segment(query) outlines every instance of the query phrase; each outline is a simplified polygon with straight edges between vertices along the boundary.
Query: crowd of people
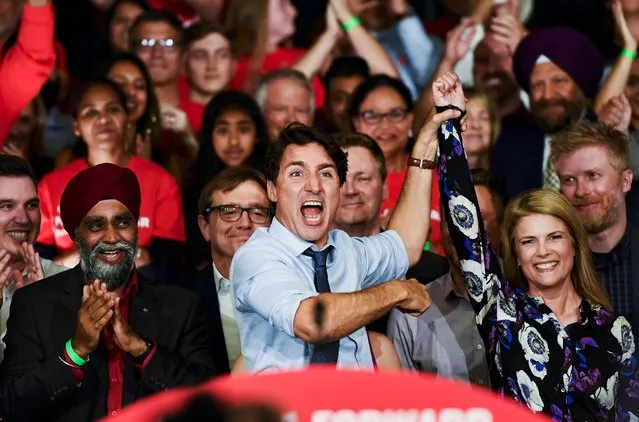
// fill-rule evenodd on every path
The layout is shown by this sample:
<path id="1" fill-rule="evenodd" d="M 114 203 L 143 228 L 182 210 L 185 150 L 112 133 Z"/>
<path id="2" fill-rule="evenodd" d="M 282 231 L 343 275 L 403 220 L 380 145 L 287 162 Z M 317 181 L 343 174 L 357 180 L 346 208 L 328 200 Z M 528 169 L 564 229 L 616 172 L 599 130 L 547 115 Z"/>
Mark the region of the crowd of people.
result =
<path id="1" fill-rule="evenodd" d="M 426 20 L 419 0 L 328 0 L 315 25 L 300 29 L 298 11 L 314 7 L 285 0 L 92 0 L 85 20 L 100 30 L 83 42 L 91 47 L 81 66 L 83 43 L 64 36 L 65 8 L 46 0 L 0 0 L 0 266 L 1 308 L 0 421 L 91 420 L 118 414 L 125 405 L 173 387 L 197 385 L 221 375 L 300 369 L 316 363 L 364 370 L 429 372 L 485 388 L 558 421 L 639 421 L 639 371 L 635 339 L 639 328 L 639 174 L 638 3 L 633 0 L 609 0 L 600 10 L 612 24 L 610 41 L 570 20 L 537 25 L 535 12 L 544 0 L 441 0 L 439 17 Z M 292 37 L 302 32 L 310 40 L 306 49 L 292 44 Z"/>

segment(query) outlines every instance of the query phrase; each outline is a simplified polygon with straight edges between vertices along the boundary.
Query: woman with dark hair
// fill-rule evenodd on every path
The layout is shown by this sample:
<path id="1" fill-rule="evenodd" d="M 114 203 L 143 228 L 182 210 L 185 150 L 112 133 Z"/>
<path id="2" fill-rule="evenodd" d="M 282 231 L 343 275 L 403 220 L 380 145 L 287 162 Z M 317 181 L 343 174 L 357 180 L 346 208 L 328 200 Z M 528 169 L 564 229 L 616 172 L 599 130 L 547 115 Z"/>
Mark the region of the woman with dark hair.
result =
<path id="1" fill-rule="evenodd" d="M 210 259 L 210 252 L 200 233 L 197 223 L 197 200 L 203 187 L 223 169 L 244 165 L 260 169 L 269 141 L 266 125 L 260 110 L 253 98 L 242 92 L 229 90 L 220 92 L 209 102 L 204 111 L 202 128 L 199 138 L 199 148 L 195 166 L 195 180 L 190 191 L 186 196 L 187 200 L 185 205 L 188 243 L 190 249 L 191 265 L 198 267 L 204 262 Z"/>
<path id="2" fill-rule="evenodd" d="M 154 161 L 163 166 L 177 181 L 182 188 L 189 175 L 193 161 L 194 151 L 188 149 L 177 134 L 162 129 L 159 107 L 148 71 L 142 61 L 134 55 L 129 53 L 118 53 L 103 69 L 101 74 L 117 84 L 126 96 L 126 105 L 129 115 L 129 124 L 127 128 L 125 149 L 132 154 Z M 56 167 L 64 166 L 75 158 L 87 156 L 87 148 L 84 142 L 80 141 L 72 148 L 65 149 L 58 157 Z"/>
<path id="3" fill-rule="evenodd" d="M 140 216 L 138 223 L 138 253 L 136 257 L 136 267 L 148 267 L 147 275 L 159 281 L 175 277 L 181 262 L 179 257 L 182 252 L 185 235 L 181 195 L 175 179 L 162 167 L 143 158 L 134 155 L 126 148 L 128 131 L 131 125 L 127 105 L 128 99 L 117 84 L 106 78 L 92 80 L 79 92 L 74 113 L 75 134 L 86 144 L 86 158 L 75 160 L 67 165 L 44 176 L 38 187 L 42 219 L 40 233 L 37 241 L 42 256 L 54 257 L 56 263 L 70 267 L 75 266 L 80 259 L 74 243 L 61 225 L 60 210 L 59 206 L 64 189 L 71 178 L 86 168 L 103 163 L 110 163 L 129 168 L 136 174 L 140 183 L 142 198 Z"/>
<path id="4" fill-rule="evenodd" d="M 144 0 L 116 0 L 108 10 L 105 21 L 106 25 L 107 47 L 109 53 L 114 54 L 129 51 L 129 32 L 130 28 L 137 17 L 144 12 L 150 9 Z"/>
<path id="5" fill-rule="evenodd" d="M 202 130 L 199 137 L 199 149 L 196 161 L 196 185 L 203 186 L 224 168 L 245 165 L 258 168 L 260 159 L 264 157 L 268 143 L 268 135 L 265 122 L 257 103 L 249 96 L 239 91 L 222 91 L 209 102 L 204 112 Z"/>
<path id="6" fill-rule="evenodd" d="M 358 86 L 351 96 L 349 111 L 352 127 L 356 131 L 368 135 L 378 143 L 383 153 L 388 173 L 386 180 L 388 195 L 382 203 L 380 211 L 380 216 L 384 225 L 398 199 L 406 176 L 409 145 L 412 136 L 413 112 L 413 103 L 410 91 L 406 85 L 399 79 L 380 74 L 368 78 Z M 440 230 L 439 205 L 439 193 L 435 183 L 433 187 L 432 206 L 434 211 L 431 215 L 431 223 L 428 248 L 442 254 Z"/>

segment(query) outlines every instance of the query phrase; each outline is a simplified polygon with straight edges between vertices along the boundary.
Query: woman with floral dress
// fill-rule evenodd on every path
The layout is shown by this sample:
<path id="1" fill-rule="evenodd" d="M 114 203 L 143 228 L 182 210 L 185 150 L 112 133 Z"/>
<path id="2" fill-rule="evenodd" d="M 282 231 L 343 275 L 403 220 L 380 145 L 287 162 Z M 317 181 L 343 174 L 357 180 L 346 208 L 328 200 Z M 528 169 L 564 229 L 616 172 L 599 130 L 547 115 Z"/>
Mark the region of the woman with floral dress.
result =
<path id="1" fill-rule="evenodd" d="M 613 313 L 607 295 L 596 279 L 585 231 L 575 210 L 561 194 L 547 190 L 530 191 L 516 198 L 508 205 L 504 218 L 503 272 L 484 229 L 461 137 L 461 116 L 465 101 L 461 83 L 455 74 L 447 73 L 432 84 L 437 112 L 452 108 L 458 110 L 457 117 L 442 124 L 438 133 L 439 144 L 438 175 L 444 213 L 459 257 L 469 298 L 476 313 L 476 320 L 487 349 L 492 385 L 500 393 L 526 405 L 535 412 L 545 412 L 557 421 L 639 421 L 639 379 L 633 334 L 626 319 Z"/>

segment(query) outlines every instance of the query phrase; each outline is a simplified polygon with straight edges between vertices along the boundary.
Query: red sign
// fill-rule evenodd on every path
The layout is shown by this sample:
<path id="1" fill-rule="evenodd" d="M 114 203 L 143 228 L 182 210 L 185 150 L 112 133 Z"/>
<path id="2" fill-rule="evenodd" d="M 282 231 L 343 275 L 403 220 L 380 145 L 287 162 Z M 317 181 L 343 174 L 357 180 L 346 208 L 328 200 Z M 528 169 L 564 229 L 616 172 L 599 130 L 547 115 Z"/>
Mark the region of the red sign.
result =
<path id="1" fill-rule="evenodd" d="M 297 372 L 284 372 L 219 378 L 196 388 L 174 390 L 145 399 L 124 409 L 116 416 L 109 418 L 107 422 L 127 421 L 144 422 L 154 422 L 163 416 L 177 413 L 188 403 L 189 399 L 198 393 L 206 392 L 234 404 L 262 402 L 272 405 L 286 414 L 286 421 L 309 422 L 510 422 L 541 422 L 549 420 L 509 400 L 501 398 L 489 390 L 425 374 L 401 373 L 375 373 L 316 367 Z"/>

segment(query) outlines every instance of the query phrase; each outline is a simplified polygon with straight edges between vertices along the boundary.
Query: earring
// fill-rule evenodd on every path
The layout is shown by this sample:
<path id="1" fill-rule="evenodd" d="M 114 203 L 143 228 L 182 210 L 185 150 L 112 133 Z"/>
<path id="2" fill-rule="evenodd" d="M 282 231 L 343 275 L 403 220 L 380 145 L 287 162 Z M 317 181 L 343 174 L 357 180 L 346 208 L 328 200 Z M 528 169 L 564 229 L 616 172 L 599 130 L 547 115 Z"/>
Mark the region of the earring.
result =
<path id="1" fill-rule="evenodd" d="M 413 138 L 413 133 L 412 129 L 413 128 L 409 129 L 408 134 L 408 138 Z"/>

